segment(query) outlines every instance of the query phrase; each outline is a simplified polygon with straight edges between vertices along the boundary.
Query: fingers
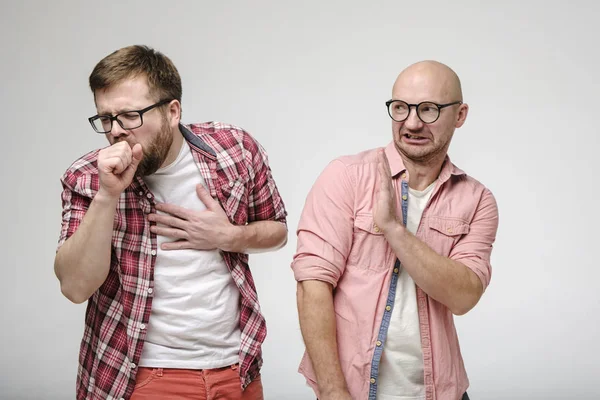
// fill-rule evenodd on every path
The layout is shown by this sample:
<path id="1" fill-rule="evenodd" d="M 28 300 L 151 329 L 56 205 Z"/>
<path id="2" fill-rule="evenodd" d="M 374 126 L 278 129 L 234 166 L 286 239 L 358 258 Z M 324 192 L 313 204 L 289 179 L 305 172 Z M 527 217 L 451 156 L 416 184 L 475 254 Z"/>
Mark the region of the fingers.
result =
<path id="1" fill-rule="evenodd" d="M 387 192 L 389 191 L 389 187 L 391 183 L 391 176 L 390 178 L 386 172 L 386 168 L 385 168 L 383 163 L 379 161 L 378 165 L 379 185 L 379 191 Z"/>
<path id="2" fill-rule="evenodd" d="M 381 149 L 379 153 L 379 163 L 383 168 L 381 171 L 383 172 L 386 178 L 391 179 L 391 169 L 389 163 L 389 161 L 383 149 Z"/>
<path id="3" fill-rule="evenodd" d="M 161 244 L 161 249 L 164 250 L 174 250 L 191 249 L 192 247 L 191 243 L 189 241 L 185 240 L 179 240 L 172 242 L 168 242 Z"/>
<path id="4" fill-rule="evenodd" d="M 200 247 L 192 245 L 192 243 L 187 240 L 179 240 L 177 241 L 164 243 L 161 245 L 161 249 L 166 251 L 173 250 L 191 249 L 210 250 L 214 250 L 217 248 L 213 247 Z"/>
<path id="5" fill-rule="evenodd" d="M 189 220 L 192 212 L 188 209 L 171 204 L 163 203 L 156 203 L 156 210 L 161 211 L 184 220 Z"/>
<path id="6" fill-rule="evenodd" d="M 184 230 L 174 228 L 158 226 L 151 226 L 150 231 L 158 235 L 172 238 L 177 239 L 189 239 L 189 234 Z"/>
<path id="7" fill-rule="evenodd" d="M 128 168 L 132 161 L 132 150 L 126 142 L 120 142 L 102 150 L 101 151 L 98 158 L 99 168 L 103 168 L 104 172 L 111 173 L 118 175 L 125 171 Z"/>
<path id="8" fill-rule="evenodd" d="M 197 194 L 199 198 L 202 202 L 209 210 L 214 211 L 214 209 L 217 204 L 217 202 L 211 197 L 209 193 L 203 185 L 199 184 L 196 187 Z"/>
<path id="9" fill-rule="evenodd" d="M 148 217 L 149 221 L 155 222 L 162 225 L 169 227 L 181 229 L 185 230 L 187 221 L 180 218 L 167 215 L 153 214 L 149 214 Z"/>

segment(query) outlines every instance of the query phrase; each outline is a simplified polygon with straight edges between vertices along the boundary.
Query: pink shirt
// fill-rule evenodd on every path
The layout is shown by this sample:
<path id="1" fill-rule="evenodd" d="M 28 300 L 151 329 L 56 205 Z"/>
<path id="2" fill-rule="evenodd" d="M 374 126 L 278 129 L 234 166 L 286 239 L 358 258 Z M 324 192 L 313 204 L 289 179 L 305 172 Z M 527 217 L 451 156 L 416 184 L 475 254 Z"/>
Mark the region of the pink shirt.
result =
<path id="1" fill-rule="evenodd" d="M 397 272 L 396 256 L 373 221 L 372 212 L 375 195 L 375 184 L 378 178 L 376 149 L 349 156 L 342 157 L 331 162 L 317 180 L 308 196 L 298 227 L 297 252 L 291 265 L 297 281 L 318 280 L 330 283 L 334 286 L 334 303 L 340 364 L 351 394 L 354 399 L 375 399 L 378 366 L 390 316 L 390 283 L 395 284 Z M 491 275 L 490 256 L 498 225 L 498 211 L 494 197 L 488 189 L 456 167 L 446 158 L 433 193 L 423 213 L 416 236 L 441 255 L 462 263 L 473 271 L 480 279 L 485 290 L 489 283 Z M 462 359 L 452 314 L 446 306 L 429 297 L 417 286 L 417 298 L 424 366 L 424 378 L 427 400 L 456 400 L 461 398 L 469 384 Z M 404 201 L 400 192 L 401 182 L 408 180 L 408 173 L 394 145 L 390 143 L 385 149 L 400 201 Z M 316 377 L 307 354 L 304 354 L 299 370 L 319 397 Z"/>

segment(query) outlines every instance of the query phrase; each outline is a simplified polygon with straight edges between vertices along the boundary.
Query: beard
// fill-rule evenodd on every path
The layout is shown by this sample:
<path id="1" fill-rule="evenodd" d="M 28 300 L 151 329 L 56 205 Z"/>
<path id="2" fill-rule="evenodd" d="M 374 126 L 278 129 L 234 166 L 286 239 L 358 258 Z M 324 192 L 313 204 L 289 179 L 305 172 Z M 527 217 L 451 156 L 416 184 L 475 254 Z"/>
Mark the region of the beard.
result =
<path id="1" fill-rule="evenodd" d="M 398 152 L 408 159 L 416 163 L 422 164 L 426 164 L 436 159 L 445 157 L 449 147 L 452 136 L 451 134 L 444 142 L 431 142 L 424 146 L 412 146 L 402 142 L 402 135 L 399 131 L 394 138 L 394 144 Z"/>
<path id="2" fill-rule="evenodd" d="M 165 117 L 162 122 L 160 130 L 154 139 L 148 144 L 143 147 L 143 157 L 139 164 L 135 174 L 137 176 L 142 177 L 154 174 L 162 165 L 167 157 L 173 141 L 173 131 Z"/>

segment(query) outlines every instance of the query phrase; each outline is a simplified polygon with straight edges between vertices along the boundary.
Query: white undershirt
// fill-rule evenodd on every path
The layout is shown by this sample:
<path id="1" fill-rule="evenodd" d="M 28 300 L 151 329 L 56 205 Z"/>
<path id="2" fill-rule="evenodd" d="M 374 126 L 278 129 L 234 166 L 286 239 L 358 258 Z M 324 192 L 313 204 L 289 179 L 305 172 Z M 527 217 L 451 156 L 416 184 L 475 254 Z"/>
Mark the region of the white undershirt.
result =
<path id="1" fill-rule="evenodd" d="M 204 369 L 217 368 L 237 363 L 240 346 L 239 311 L 239 292 L 219 250 L 205 251 L 187 249 L 165 251 L 160 248 L 161 244 L 175 239 L 157 235 L 158 246 L 154 274 L 154 298 L 141 359 L 139 365 L 144 367 L 167 368 Z M 196 185 L 205 183 L 192 156 L 189 144 L 184 140 L 179 155 L 174 162 L 144 179 L 157 201 L 176 205 L 189 209 L 200 211 L 207 209 L 196 194 Z"/>
<path id="2" fill-rule="evenodd" d="M 424 368 L 419 325 L 419 321 L 415 283 L 407 272 L 401 267 L 395 295 L 395 300 L 379 370 L 377 400 L 425 400 L 424 373 Z M 431 196 L 436 183 L 435 181 L 423 191 L 419 191 L 409 188 L 407 220 L 407 228 L 411 233 L 415 234 L 418 228 L 424 208 Z"/>

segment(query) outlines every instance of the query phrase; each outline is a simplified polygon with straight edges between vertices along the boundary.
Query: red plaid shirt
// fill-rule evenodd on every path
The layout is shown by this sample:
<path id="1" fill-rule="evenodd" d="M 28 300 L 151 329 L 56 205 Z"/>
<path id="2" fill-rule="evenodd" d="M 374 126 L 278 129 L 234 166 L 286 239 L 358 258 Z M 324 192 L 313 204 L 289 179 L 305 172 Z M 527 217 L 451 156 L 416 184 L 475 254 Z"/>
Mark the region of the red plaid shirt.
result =
<path id="1" fill-rule="evenodd" d="M 141 178 L 136 178 L 120 196 L 114 223 L 110 272 L 101 287 L 88 300 L 83 338 L 81 343 L 76 390 L 78 399 L 128 399 L 133 391 L 138 363 L 142 352 L 146 331 L 143 327 L 148 324 L 152 306 L 154 279 L 153 274 L 157 245 L 156 235 L 150 232 L 151 225 L 146 216 L 155 211 L 154 197 Z M 271 174 L 265 149 L 244 130 L 230 125 L 210 122 L 179 127 L 191 148 L 193 156 L 213 198 L 218 200 L 233 224 L 239 225 L 262 220 L 272 220 L 286 223 L 286 211 Z M 259 373 L 262 363 L 261 347 L 266 335 L 265 319 L 261 313 L 255 286 L 248 264 L 248 254 L 223 252 L 223 257 L 241 294 L 240 315 L 241 343 L 239 354 L 241 384 L 244 389 Z M 59 247 L 77 230 L 99 187 L 96 150 L 75 161 L 62 177 L 62 227 L 59 242 Z"/>

